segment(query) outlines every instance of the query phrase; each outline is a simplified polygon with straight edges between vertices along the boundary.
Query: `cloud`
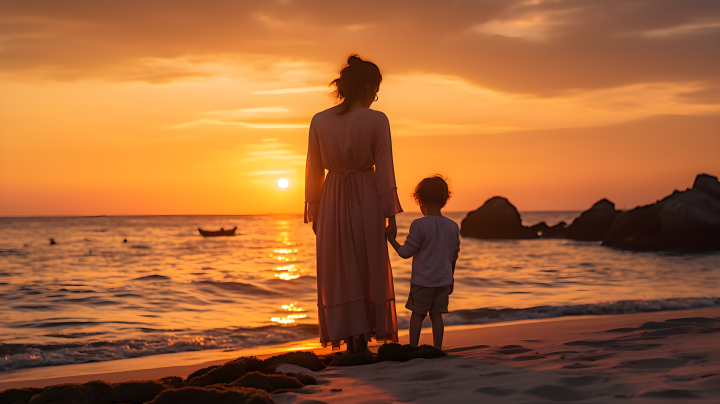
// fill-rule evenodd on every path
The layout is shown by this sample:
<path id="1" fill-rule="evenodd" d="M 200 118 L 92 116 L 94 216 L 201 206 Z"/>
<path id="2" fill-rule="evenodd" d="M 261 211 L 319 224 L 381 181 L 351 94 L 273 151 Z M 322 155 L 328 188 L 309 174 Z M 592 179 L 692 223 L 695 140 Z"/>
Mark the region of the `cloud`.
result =
<path id="1" fill-rule="evenodd" d="M 209 111 L 205 114 L 214 115 L 225 115 L 231 117 L 239 117 L 254 116 L 267 113 L 281 113 L 290 111 L 290 109 L 283 107 L 257 107 L 253 108 L 246 108 L 234 110 L 227 110 Z"/>
<path id="2" fill-rule="evenodd" d="M 226 121 L 214 119 L 201 119 L 181 124 L 172 125 L 167 128 L 172 129 L 181 129 L 196 126 L 208 125 L 215 126 L 238 126 L 256 129 L 290 129 L 307 128 L 308 124 L 295 124 L 273 123 L 252 123 L 237 121 Z"/>
<path id="3" fill-rule="evenodd" d="M 329 91 L 327 86 L 314 86 L 316 87 L 292 88 L 269 90 L 255 91 L 251 93 L 253 94 L 260 95 L 281 94 L 305 93 L 310 92 L 325 91 Z"/>
<path id="4" fill-rule="evenodd" d="M 247 66 L 253 74 L 269 77 L 304 71 L 302 63 L 311 63 L 335 73 L 349 53 L 356 52 L 377 62 L 386 74 L 422 73 L 457 76 L 477 86 L 507 93 L 554 97 L 570 91 L 603 89 L 647 83 L 699 83 L 708 88 L 720 85 L 720 29 L 720 2 L 713 0 L 684 1 L 658 0 L 558 0 L 550 1 L 498 0 L 472 1 L 450 0 L 443 2 L 428 0 L 341 2 L 328 0 L 288 1 L 173 0 L 106 2 L 90 0 L 39 0 L 4 2 L 0 23 L 0 70 L 3 74 L 57 80 L 76 80 L 80 79 L 139 80 L 155 83 L 223 77 L 243 77 L 232 66 Z M 323 79 L 307 76 L 297 86 L 255 91 L 259 94 L 286 94 L 290 91 L 321 91 L 332 78 L 332 73 Z M 185 58 L 185 65 L 164 64 L 159 61 L 177 61 Z"/>
<path id="5" fill-rule="evenodd" d="M 677 100 L 684 103 L 694 104 L 713 105 L 720 105 L 720 86 L 714 87 L 691 92 L 681 93 L 676 96 Z"/>
<path id="6" fill-rule="evenodd" d="M 298 170 L 266 170 L 262 171 L 258 171 L 250 172 L 247 174 L 253 176 L 258 175 L 274 175 L 287 174 L 294 173 Z"/>

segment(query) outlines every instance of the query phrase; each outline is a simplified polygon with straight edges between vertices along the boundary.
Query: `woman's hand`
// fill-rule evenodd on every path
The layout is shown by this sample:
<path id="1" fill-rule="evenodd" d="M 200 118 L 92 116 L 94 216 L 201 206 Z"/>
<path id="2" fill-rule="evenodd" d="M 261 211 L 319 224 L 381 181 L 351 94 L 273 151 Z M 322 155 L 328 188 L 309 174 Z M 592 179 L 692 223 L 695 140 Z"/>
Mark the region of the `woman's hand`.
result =
<path id="1" fill-rule="evenodd" d="M 387 228 L 386 226 L 385 233 L 386 237 L 393 240 L 396 239 L 397 235 L 397 228 L 395 216 L 393 216 L 389 218 Z"/>

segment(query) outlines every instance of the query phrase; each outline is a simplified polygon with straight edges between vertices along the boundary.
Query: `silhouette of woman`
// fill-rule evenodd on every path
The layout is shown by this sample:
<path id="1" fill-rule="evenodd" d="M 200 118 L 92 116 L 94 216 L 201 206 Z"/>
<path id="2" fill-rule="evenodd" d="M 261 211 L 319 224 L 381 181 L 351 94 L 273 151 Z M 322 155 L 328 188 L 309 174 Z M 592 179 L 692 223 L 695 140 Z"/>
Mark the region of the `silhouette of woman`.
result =
<path id="1" fill-rule="evenodd" d="M 368 108 L 376 98 L 382 78 L 377 65 L 353 55 L 348 60 L 339 77 L 330 84 L 336 87 L 335 94 L 340 104 L 315 115 L 310 125 L 306 171 L 306 184 L 305 223 L 312 222 L 316 236 L 319 331 L 322 346 L 330 344 L 336 350 L 345 341 L 349 352 L 365 352 L 371 337 L 385 341 L 397 341 L 397 323 L 393 282 L 385 235 L 386 219 L 389 227 L 396 228 L 395 215 L 402 211 L 398 198 L 394 172 L 389 122 L 384 113 Z"/>

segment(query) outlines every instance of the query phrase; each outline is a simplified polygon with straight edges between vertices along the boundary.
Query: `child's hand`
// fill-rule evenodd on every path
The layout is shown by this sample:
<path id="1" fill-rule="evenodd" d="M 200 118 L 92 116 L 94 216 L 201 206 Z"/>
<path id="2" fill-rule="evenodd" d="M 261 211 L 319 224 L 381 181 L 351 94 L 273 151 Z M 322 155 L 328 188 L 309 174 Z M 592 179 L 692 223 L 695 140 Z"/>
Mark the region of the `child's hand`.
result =
<path id="1" fill-rule="evenodd" d="M 454 284 L 453 282 L 450 286 L 449 291 L 449 295 L 453 293 L 454 289 Z"/>

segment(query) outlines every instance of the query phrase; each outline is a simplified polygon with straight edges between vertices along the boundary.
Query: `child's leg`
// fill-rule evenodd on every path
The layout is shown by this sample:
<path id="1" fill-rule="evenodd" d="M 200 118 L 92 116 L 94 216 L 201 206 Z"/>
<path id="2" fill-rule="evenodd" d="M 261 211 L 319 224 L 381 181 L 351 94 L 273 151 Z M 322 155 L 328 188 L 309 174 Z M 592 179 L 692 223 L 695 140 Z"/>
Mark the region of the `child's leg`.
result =
<path id="1" fill-rule="evenodd" d="M 425 315 L 421 315 L 413 312 L 411 316 L 409 328 L 410 344 L 412 346 L 418 346 L 423 320 L 424 322 Z"/>
<path id="2" fill-rule="evenodd" d="M 432 325 L 433 339 L 433 344 L 437 349 L 442 349 L 442 345 L 444 334 L 444 324 L 443 320 L 442 313 L 432 313 L 432 311 L 429 315 L 431 320 Z"/>

